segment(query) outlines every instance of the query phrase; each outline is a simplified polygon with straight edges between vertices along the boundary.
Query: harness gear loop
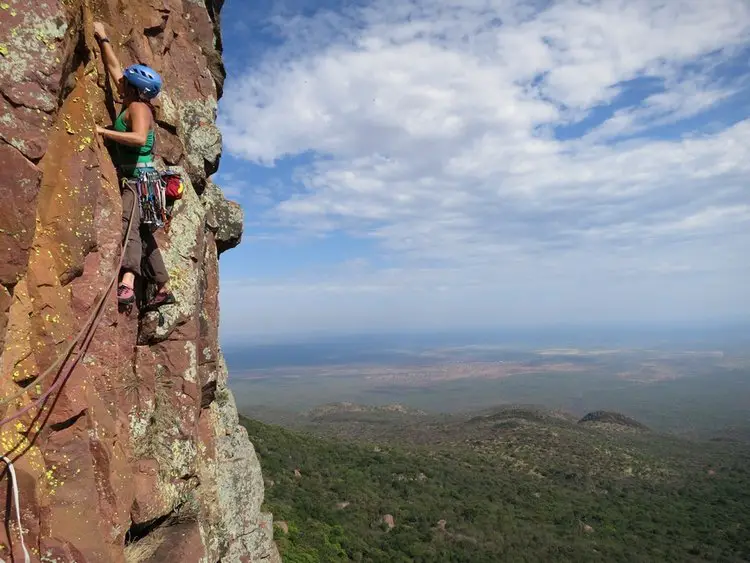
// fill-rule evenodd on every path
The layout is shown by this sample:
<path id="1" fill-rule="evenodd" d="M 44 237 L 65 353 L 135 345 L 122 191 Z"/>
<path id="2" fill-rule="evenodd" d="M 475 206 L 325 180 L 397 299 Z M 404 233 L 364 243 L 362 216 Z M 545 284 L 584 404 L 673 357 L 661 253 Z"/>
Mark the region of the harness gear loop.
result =
<path id="1" fill-rule="evenodd" d="M 30 555 L 25 545 L 24 538 L 19 499 L 19 493 L 18 484 L 13 462 L 4 455 L 0 455 L 0 459 L 7 465 L 10 476 L 13 495 L 13 502 L 15 505 L 15 511 L 18 527 L 21 545 L 24 555 L 24 563 L 30 563 Z M 5 563 L 3 559 L 0 559 L 0 563 Z"/>

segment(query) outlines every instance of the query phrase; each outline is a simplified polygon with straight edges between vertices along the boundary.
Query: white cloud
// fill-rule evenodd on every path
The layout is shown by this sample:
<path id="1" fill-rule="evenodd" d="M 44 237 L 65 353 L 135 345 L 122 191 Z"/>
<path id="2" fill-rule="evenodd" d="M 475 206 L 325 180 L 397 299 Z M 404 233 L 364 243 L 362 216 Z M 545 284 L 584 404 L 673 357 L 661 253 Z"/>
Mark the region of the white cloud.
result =
<path id="1" fill-rule="evenodd" d="M 657 290 L 665 272 L 705 271 L 706 263 L 736 304 L 741 286 L 726 280 L 748 248 L 750 153 L 750 121 L 745 113 L 736 124 L 711 125 L 711 132 L 660 138 L 653 128 L 672 125 L 728 102 L 747 85 L 747 73 L 727 75 L 720 66 L 750 44 L 750 5 L 745 0 L 603 1 L 560 1 L 539 12 L 520 1 L 376 0 L 369 6 L 273 20 L 285 44 L 269 51 L 251 73 L 228 81 L 221 123 L 227 148 L 234 156 L 270 166 L 284 165 L 284 157 L 309 152 L 320 157 L 296 172 L 303 189 L 280 199 L 268 221 L 318 233 L 341 230 L 373 240 L 401 266 L 393 284 L 383 284 L 383 272 L 373 268 L 357 286 L 402 291 L 422 263 L 431 264 L 430 288 L 438 288 L 450 272 L 472 273 L 478 281 L 509 277 L 524 286 L 554 270 L 560 279 L 573 278 L 584 267 L 599 271 L 603 285 L 623 271 L 641 272 Z M 554 135 L 555 127 L 572 127 L 616 100 L 617 105 L 604 122 L 565 138 Z M 575 304 L 595 297 L 573 283 L 568 299 Z M 345 276 L 330 282 L 307 280 L 347 293 Z M 685 244 L 677 262 L 669 258 L 675 244 Z M 638 86 L 653 88 L 643 95 L 634 91 Z"/>

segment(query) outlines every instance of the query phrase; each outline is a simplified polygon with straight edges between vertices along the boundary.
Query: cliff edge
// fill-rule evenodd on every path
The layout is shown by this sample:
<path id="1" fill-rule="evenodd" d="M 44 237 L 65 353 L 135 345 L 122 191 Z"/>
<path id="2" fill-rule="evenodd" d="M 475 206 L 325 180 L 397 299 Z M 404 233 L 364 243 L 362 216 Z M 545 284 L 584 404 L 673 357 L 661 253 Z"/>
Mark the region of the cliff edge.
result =
<path id="1" fill-rule="evenodd" d="M 232 562 L 281 561 L 272 539 L 272 516 L 261 513 L 263 482 L 258 459 L 238 418 L 218 340 L 218 255 L 238 244 L 242 233 L 242 212 L 208 178 L 218 168 L 222 139 L 214 120 L 224 77 L 218 19 L 222 0 L 4 0 L 0 5 L 0 248 L 0 402 L 0 419 L 7 419 L 38 400 L 53 385 L 59 386 L 45 401 L 0 427 L 0 452 L 13 462 L 18 484 L 21 526 L 17 524 L 8 470 L 3 466 L 0 500 L 4 509 L 4 525 L 0 531 L 0 561 L 23 561 L 22 536 L 34 562 Z M 157 153 L 162 164 L 181 167 L 187 182 L 184 198 L 176 203 L 169 231 L 157 234 L 178 304 L 165 306 L 162 313 L 119 312 L 111 282 L 117 275 L 121 238 L 121 201 L 115 169 L 94 127 L 112 123 L 115 107 L 92 29 L 93 20 L 104 21 L 123 65 L 141 62 L 161 72 L 166 86 L 157 103 Z M 91 339 L 82 354 L 66 353 L 102 301 L 103 307 Z M 43 381 L 38 378 L 60 359 L 62 363 Z M 62 383 L 67 365 L 75 368 Z"/>

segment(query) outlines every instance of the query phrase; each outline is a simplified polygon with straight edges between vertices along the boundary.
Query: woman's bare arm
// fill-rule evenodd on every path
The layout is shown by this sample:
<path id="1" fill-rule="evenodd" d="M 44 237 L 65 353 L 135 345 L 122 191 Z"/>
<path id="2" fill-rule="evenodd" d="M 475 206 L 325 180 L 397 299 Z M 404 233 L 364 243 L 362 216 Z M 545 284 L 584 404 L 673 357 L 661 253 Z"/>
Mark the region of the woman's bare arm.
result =
<path id="1" fill-rule="evenodd" d="M 152 124 L 152 119 L 151 110 L 147 104 L 142 102 L 132 102 L 128 108 L 131 132 L 119 132 L 97 126 L 97 132 L 107 139 L 123 144 L 136 147 L 141 147 L 145 145 L 148 139 L 148 134 Z"/>
<path id="2" fill-rule="evenodd" d="M 107 36 L 104 26 L 101 22 L 94 22 L 94 33 L 99 42 L 105 67 L 108 73 L 117 84 L 119 90 L 123 74 L 122 67 Z"/>

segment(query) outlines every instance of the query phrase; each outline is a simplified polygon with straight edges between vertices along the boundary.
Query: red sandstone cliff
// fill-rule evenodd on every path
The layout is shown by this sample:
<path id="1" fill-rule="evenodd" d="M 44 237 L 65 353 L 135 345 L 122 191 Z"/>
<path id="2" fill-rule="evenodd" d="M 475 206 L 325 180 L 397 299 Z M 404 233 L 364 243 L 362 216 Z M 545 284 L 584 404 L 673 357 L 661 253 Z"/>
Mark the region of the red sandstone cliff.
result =
<path id="1" fill-rule="evenodd" d="M 243 212 L 206 178 L 217 169 L 222 141 L 214 122 L 224 74 L 218 23 L 220 0 L 1 0 L 0 5 L 0 354 L 0 400 L 26 387 L 25 397 L 0 406 L 0 419 L 26 405 L 51 385 L 52 377 L 38 386 L 33 379 L 52 364 L 79 330 L 114 275 L 119 257 L 121 204 L 115 171 L 94 126 L 111 123 L 113 107 L 92 29 L 92 20 L 104 21 L 123 64 L 141 62 L 152 66 L 164 76 L 166 87 L 158 103 L 157 152 L 166 164 L 182 166 L 191 180 L 184 198 L 177 204 L 170 230 L 159 239 L 179 304 L 142 317 L 119 313 L 111 293 L 93 341 L 63 389 L 40 411 L 36 409 L 0 429 L 0 452 L 14 460 L 20 487 L 22 528 L 34 561 L 57 562 L 192 561 L 279 561 L 273 542 L 270 515 L 260 513 L 264 487 L 256 454 L 238 420 L 218 342 L 218 254 L 240 242 Z M 0 491 L 5 526 L 0 531 L 0 560 L 22 561 L 18 529 L 9 507 L 6 471 Z"/>

